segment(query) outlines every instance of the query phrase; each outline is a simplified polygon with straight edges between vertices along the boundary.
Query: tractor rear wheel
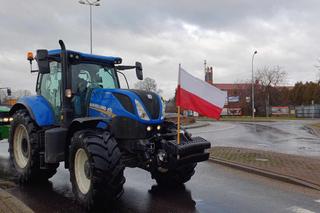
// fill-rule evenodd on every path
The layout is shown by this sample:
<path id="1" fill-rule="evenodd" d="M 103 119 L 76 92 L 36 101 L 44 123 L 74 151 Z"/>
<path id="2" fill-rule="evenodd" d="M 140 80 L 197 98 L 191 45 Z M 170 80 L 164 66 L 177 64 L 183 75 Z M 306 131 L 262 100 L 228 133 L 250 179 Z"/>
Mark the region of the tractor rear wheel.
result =
<path id="1" fill-rule="evenodd" d="M 152 178 L 155 179 L 158 184 L 158 185 L 165 186 L 178 186 L 183 184 L 190 180 L 192 176 L 193 176 L 195 172 L 194 168 L 195 168 L 197 164 L 194 163 L 190 164 L 184 165 L 174 169 L 166 171 L 162 171 L 156 170 L 152 172 L 151 173 Z"/>
<path id="2" fill-rule="evenodd" d="M 50 168 L 44 169 L 40 169 L 40 143 L 37 132 L 38 128 L 26 110 L 18 110 L 13 116 L 13 120 L 11 126 L 9 138 L 9 147 L 10 161 L 15 169 L 20 183 L 24 183 L 40 181 L 45 181 L 52 177 L 56 173 L 56 169 L 60 164 L 54 164 L 50 165 Z"/>
<path id="3" fill-rule="evenodd" d="M 101 206 L 110 205 L 112 201 L 117 199 L 123 194 L 123 185 L 125 181 L 123 173 L 124 169 L 124 165 L 121 160 L 121 153 L 114 138 L 110 134 L 109 132 L 98 130 L 82 130 L 75 133 L 71 141 L 69 162 L 70 164 L 70 179 L 73 191 L 78 202 L 88 209 Z"/>

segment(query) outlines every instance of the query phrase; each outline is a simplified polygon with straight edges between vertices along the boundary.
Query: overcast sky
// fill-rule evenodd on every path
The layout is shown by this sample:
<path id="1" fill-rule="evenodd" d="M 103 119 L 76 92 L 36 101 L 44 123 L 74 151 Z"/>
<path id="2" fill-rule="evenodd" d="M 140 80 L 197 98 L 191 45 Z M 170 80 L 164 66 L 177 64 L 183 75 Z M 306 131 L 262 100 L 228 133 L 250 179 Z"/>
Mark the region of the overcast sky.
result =
<path id="1" fill-rule="evenodd" d="M 181 63 L 185 70 L 200 78 L 204 78 L 203 64 L 204 58 L 214 69 L 214 82 L 221 83 L 233 83 L 251 78 L 251 59 L 254 49 L 258 51 L 255 60 L 255 68 L 266 66 L 280 65 L 288 72 L 287 84 L 293 84 L 297 81 L 305 81 L 316 80 L 318 72 L 315 66 L 320 55 L 320 0 L 277 0 L 260 1 L 238 0 L 231 1 L 203 0 L 197 1 L 191 0 L 119 0 L 115 1 L 101 0 L 101 6 L 93 9 L 93 50 L 95 54 L 119 56 L 123 58 L 124 64 L 132 64 L 136 61 L 141 61 L 144 68 L 144 76 L 154 78 L 163 92 L 165 98 L 172 97 L 177 84 L 178 64 Z M 89 52 L 89 7 L 79 4 L 77 0 L 34 0 L 30 1 L 14 0 L 0 0 L 0 87 L 9 86 L 15 89 L 28 89 L 34 92 L 36 74 L 30 74 L 28 62 L 26 56 L 26 51 L 34 51 L 39 48 L 54 49 L 58 48 L 58 39 L 63 39 L 68 49 Z M 132 87 L 136 81 L 132 72 L 129 76 Z"/>

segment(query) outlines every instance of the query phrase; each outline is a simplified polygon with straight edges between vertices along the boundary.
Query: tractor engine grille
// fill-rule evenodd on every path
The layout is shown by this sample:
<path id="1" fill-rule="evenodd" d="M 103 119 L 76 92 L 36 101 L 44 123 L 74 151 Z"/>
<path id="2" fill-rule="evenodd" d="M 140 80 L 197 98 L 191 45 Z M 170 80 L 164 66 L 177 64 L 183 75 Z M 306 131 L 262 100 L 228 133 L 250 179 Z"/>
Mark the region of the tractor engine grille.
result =
<path id="1" fill-rule="evenodd" d="M 157 119 L 159 118 L 160 110 L 160 103 L 158 95 L 156 93 L 139 90 L 130 90 L 135 93 L 139 96 L 143 103 L 146 108 L 146 109 L 151 116 L 151 119 Z"/>
<path id="2" fill-rule="evenodd" d="M 113 93 L 113 94 L 119 101 L 124 108 L 129 112 L 133 114 L 134 114 L 134 108 L 132 103 L 129 97 L 125 95 L 118 93 Z"/>

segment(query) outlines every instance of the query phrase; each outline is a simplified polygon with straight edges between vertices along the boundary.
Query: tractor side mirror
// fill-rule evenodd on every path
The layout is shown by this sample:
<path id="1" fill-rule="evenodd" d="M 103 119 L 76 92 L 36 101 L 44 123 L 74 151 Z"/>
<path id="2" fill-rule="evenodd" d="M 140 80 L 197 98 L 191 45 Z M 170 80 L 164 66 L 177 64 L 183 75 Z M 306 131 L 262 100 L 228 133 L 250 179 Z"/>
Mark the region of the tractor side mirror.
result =
<path id="1" fill-rule="evenodd" d="M 142 70 L 143 72 L 142 65 L 140 62 L 136 62 L 135 66 L 136 64 L 136 75 L 139 80 L 143 80 L 143 74 Z"/>
<path id="2" fill-rule="evenodd" d="M 40 49 L 42 50 L 37 50 L 37 54 L 36 59 L 38 64 L 39 72 L 42 74 L 50 73 L 49 62 L 48 55 L 48 51 L 44 49 Z"/>

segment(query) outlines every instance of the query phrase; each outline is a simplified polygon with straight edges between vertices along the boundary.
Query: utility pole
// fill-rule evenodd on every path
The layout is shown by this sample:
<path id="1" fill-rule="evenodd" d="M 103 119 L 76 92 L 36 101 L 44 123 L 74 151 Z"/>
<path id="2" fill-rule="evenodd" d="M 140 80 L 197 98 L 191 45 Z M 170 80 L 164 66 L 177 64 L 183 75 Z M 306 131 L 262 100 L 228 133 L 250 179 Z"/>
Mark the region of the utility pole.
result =
<path id="1" fill-rule="evenodd" d="M 207 62 L 208 61 L 204 60 L 204 70 L 205 78 L 206 78 L 206 72 Z M 206 80 L 206 79 L 205 79 L 205 80 Z"/>
<path id="2" fill-rule="evenodd" d="M 100 6 L 100 3 L 98 3 L 100 0 L 91 1 L 87 0 L 83 1 L 85 0 L 80 0 L 79 3 L 84 5 L 88 5 L 90 8 L 90 52 L 92 55 L 92 42 L 93 44 L 92 39 L 93 41 L 92 36 L 92 7 L 95 6 Z"/>
<path id="3" fill-rule="evenodd" d="M 257 53 L 257 51 L 255 50 L 252 56 L 252 117 L 254 120 L 255 114 L 255 109 L 254 94 L 254 69 L 253 65 L 254 57 Z"/>

